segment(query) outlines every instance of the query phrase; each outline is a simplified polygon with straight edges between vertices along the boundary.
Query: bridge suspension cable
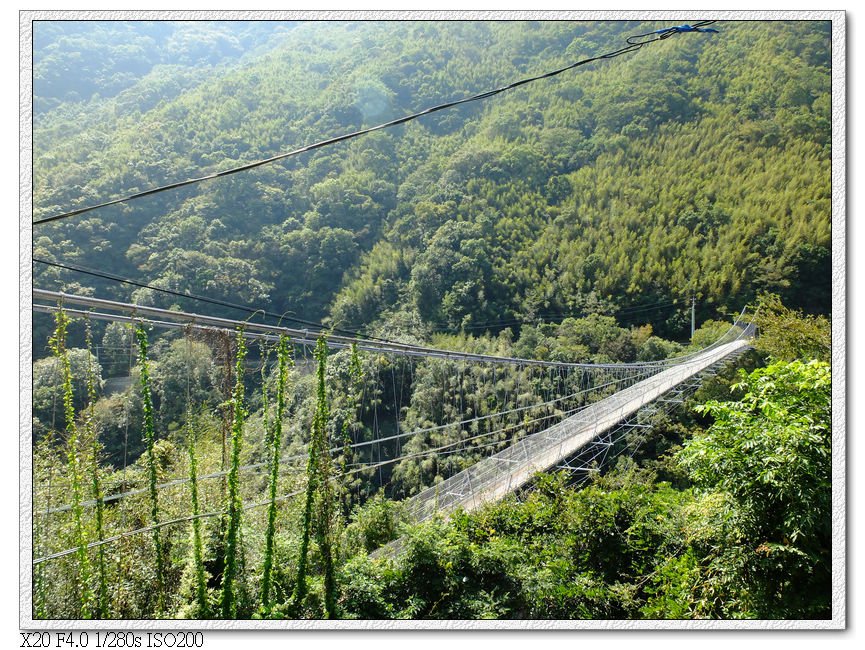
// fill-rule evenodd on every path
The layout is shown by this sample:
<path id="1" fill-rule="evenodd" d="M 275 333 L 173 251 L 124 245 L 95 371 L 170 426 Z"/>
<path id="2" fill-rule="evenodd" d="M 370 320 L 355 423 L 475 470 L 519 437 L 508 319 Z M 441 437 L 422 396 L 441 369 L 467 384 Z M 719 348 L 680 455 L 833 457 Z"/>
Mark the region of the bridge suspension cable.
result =
<path id="1" fill-rule="evenodd" d="M 249 314 L 253 317 L 259 315 L 275 319 L 279 325 L 284 321 L 297 323 L 312 328 L 317 332 L 327 331 L 348 336 L 386 343 L 393 343 L 390 339 L 368 335 L 363 335 L 356 331 L 337 327 L 329 328 L 321 323 L 300 318 L 287 312 L 280 314 L 263 309 L 246 306 L 226 301 L 190 293 L 177 291 L 138 281 L 118 275 L 71 264 L 66 264 L 33 257 L 33 262 L 121 283 L 148 289 L 159 293 L 237 310 Z"/>
<path id="2" fill-rule="evenodd" d="M 411 344 L 395 342 L 384 344 L 373 340 L 277 326 L 228 319 L 75 295 L 39 289 L 33 289 L 33 300 L 47 300 L 54 304 L 33 304 L 33 311 L 51 313 L 59 310 L 58 304 L 74 304 L 117 311 L 122 314 L 64 309 L 67 313 L 95 319 L 119 322 L 145 322 L 157 328 L 178 329 L 187 327 L 202 328 L 241 329 L 247 338 L 254 339 L 276 340 L 280 334 L 288 334 L 297 345 L 315 346 L 314 334 L 326 334 L 329 347 L 340 349 L 349 348 L 353 345 L 366 352 L 398 353 L 406 356 L 436 358 L 465 361 L 528 365 L 556 368 L 629 368 L 641 367 L 660 368 L 683 362 L 699 353 L 699 351 L 662 361 L 600 364 L 550 361 L 461 352 Z M 154 316 L 166 320 L 155 320 Z"/>
<path id="3" fill-rule="evenodd" d="M 739 329 L 738 334 L 722 337 L 719 345 L 708 348 L 685 363 L 672 367 L 621 390 L 542 431 L 524 438 L 515 444 L 481 461 L 410 498 L 406 504 L 406 511 L 410 522 L 421 522 L 437 514 L 447 516 L 456 509 L 473 510 L 523 486 L 539 471 L 543 471 L 576 454 L 599 436 L 662 396 L 679 384 L 688 380 L 728 357 L 739 354 L 750 346 L 750 338 L 753 334 L 753 326 L 749 325 Z"/>

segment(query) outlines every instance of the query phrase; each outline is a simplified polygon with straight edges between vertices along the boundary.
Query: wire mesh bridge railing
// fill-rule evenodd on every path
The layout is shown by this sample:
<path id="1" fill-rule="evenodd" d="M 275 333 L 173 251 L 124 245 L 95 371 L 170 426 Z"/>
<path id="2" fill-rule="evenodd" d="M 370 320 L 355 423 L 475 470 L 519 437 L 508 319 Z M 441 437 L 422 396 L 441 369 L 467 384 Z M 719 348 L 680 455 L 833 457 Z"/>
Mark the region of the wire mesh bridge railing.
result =
<path id="1" fill-rule="evenodd" d="M 447 514 L 457 509 L 471 510 L 498 499 L 526 484 L 536 473 L 550 468 L 572 456 L 600 435 L 683 382 L 693 377 L 714 364 L 749 347 L 754 330 L 753 325 L 741 326 L 738 322 L 720 340 L 700 353 L 581 409 L 578 413 L 538 433 L 531 435 L 409 499 L 406 505 L 406 515 L 410 521 L 421 522 L 437 514 Z"/>

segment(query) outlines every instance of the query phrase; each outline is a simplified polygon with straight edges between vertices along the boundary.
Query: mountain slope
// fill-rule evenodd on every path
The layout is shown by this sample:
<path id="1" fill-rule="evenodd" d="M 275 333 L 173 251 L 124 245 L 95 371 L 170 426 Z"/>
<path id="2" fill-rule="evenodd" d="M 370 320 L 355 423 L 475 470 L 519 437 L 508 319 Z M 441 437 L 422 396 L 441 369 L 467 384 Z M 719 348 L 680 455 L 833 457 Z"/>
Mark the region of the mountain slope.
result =
<path id="1" fill-rule="evenodd" d="M 370 327 L 400 312 L 417 312 L 434 329 L 485 328 L 599 311 L 614 314 L 633 305 L 663 305 L 639 318 L 667 336 L 681 336 L 690 295 L 697 295 L 701 319 L 738 308 L 760 291 L 778 291 L 789 305 L 820 313 L 829 310 L 829 23 L 719 22 L 719 34 L 682 34 L 629 54 L 373 135 L 227 178 L 105 209 L 34 229 L 34 256 L 115 272 L 169 288 L 355 327 Z M 78 127 L 59 108 L 50 109 L 34 130 L 34 214 L 36 218 L 165 183 L 242 164 L 621 47 L 626 36 L 668 26 L 661 23 L 369 22 L 361 23 L 304 23 L 273 33 L 260 53 L 182 86 L 191 54 L 181 49 L 127 89 L 86 103 L 106 119 Z M 34 285 L 56 288 L 75 281 L 104 295 L 172 305 L 177 299 L 36 265 Z M 35 75 L 50 77 L 37 55 Z M 51 106 L 50 97 L 35 97 L 36 104 Z M 153 93 L 174 83 L 157 102 Z"/>

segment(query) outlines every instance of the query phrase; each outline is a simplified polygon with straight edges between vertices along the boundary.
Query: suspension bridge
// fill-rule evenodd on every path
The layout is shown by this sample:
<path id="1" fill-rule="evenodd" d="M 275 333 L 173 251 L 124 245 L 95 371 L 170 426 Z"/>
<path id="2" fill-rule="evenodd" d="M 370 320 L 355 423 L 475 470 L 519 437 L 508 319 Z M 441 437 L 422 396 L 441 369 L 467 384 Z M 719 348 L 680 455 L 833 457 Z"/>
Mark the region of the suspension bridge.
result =
<path id="1" fill-rule="evenodd" d="M 572 457 L 598 438 L 680 385 L 722 362 L 738 355 L 749 347 L 748 328 L 724 336 L 730 339 L 721 341 L 691 358 L 680 360 L 678 364 L 665 369 L 582 409 L 576 414 L 544 430 L 526 437 L 501 452 L 494 454 L 412 498 L 407 506 L 411 521 L 421 522 L 437 514 L 446 514 L 457 509 L 472 510 L 490 502 L 498 500 L 529 482 L 535 474 L 552 468 Z"/>
<path id="2" fill-rule="evenodd" d="M 220 336 L 224 352 L 230 349 L 229 333 L 240 330 L 245 338 L 259 341 L 263 379 L 268 348 L 284 335 L 290 336 L 294 351 L 308 360 L 318 337 L 324 335 L 331 350 L 357 349 L 372 356 L 373 377 L 362 388 L 369 399 L 360 406 L 351 441 L 331 450 L 352 458 L 343 468 L 344 474 L 378 472 L 379 487 L 383 489 L 385 468 L 391 480 L 407 482 L 405 476 L 419 463 L 428 489 L 402 486 L 408 518 L 416 522 L 460 508 L 470 510 L 500 498 L 530 481 L 535 473 L 559 466 L 582 470 L 603 459 L 623 428 L 645 426 L 633 421 L 654 404 L 663 403 L 665 395 L 681 391 L 747 348 L 754 328 L 740 319 L 712 346 L 687 356 L 648 363 L 582 363 L 538 360 L 450 350 L 317 329 L 299 329 L 251 322 L 234 320 L 35 289 L 33 312 L 50 313 L 61 309 L 70 317 L 184 330 L 186 336 Z M 88 212 L 242 172 L 405 123 L 453 107 L 482 100 L 598 61 L 611 59 L 683 33 L 716 33 L 711 20 L 660 29 L 629 37 L 625 45 L 607 53 L 585 58 L 560 68 L 459 99 L 438 104 L 384 123 L 330 138 L 260 160 L 133 193 L 33 220 L 36 225 L 67 219 Z M 217 508 L 203 514 L 182 514 L 138 528 L 129 527 L 90 544 L 90 548 L 199 518 L 221 516 L 225 511 Z M 63 480 L 53 482 L 49 472 L 47 495 L 34 492 L 34 511 L 44 516 L 61 516 L 73 506 L 53 501 L 57 492 L 64 493 Z M 127 453 L 124 448 L 122 488 L 97 500 L 118 506 L 143 494 L 146 490 L 127 483 Z M 417 386 L 440 389 L 435 410 L 419 413 L 411 401 Z M 139 281 L 35 258 L 36 262 L 143 287 Z M 49 549 L 51 542 L 41 541 L 34 565 L 68 555 L 77 549 Z M 255 495 L 257 476 L 267 470 L 266 463 L 252 462 L 240 468 L 249 481 L 247 495 Z M 191 481 L 178 475 L 157 486 L 162 494 Z M 226 477 L 224 445 L 222 467 L 199 478 L 206 480 Z M 289 468 L 303 462 L 305 452 L 284 458 Z M 243 507 L 249 510 L 269 503 L 250 499 Z M 383 378 L 381 367 L 391 368 L 391 386 Z M 129 381 L 115 381 L 112 387 L 119 392 Z M 238 306 L 210 299 L 209 303 L 234 308 Z M 299 492 L 293 489 L 279 498 L 290 499 Z M 214 507 L 223 504 L 215 495 L 210 502 Z M 401 367 L 399 390 L 395 369 Z M 380 416 L 393 420 L 383 426 Z M 423 464 L 432 459 L 432 471 Z M 94 506 L 96 499 L 82 505 Z M 149 287 L 167 293 L 184 294 Z"/>
<path id="3" fill-rule="evenodd" d="M 593 364 L 547 361 L 456 351 L 393 341 L 327 335 L 328 347 L 336 351 L 354 346 L 373 358 L 389 360 L 393 385 L 374 376 L 368 413 L 380 406 L 386 388 L 394 403 L 388 413 L 395 421 L 387 427 L 381 425 L 384 413 L 373 412 L 371 436 L 355 435 L 350 443 L 332 448 L 331 453 L 352 453 L 352 462 L 344 467 L 343 477 L 366 473 L 367 478 L 387 467 L 392 478 L 411 464 L 433 458 L 440 467 L 430 486 L 404 499 L 403 506 L 407 521 L 420 522 L 461 509 L 471 511 L 526 486 L 538 472 L 559 468 L 585 472 L 594 471 L 629 430 L 651 426 L 642 420 L 657 409 L 667 410 L 683 400 L 677 398 L 700 384 L 702 379 L 747 350 L 756 331 L 743 312 L 725 334 L 706 348 L 683 356 L 654 362 Z M 266 344 L 289 334 L 299 359 L 315 344 L 320 332 L 255 323 L 35 289 L 33 312 L 52 313 L 61 309 L 72 318 L 143 324 L 155 328 L 221 333 L 224 338 L 240 330 L 246 338 Z M 442 405 L 438 423 L 406 416 L 413 388 L 423 384 L 439 386 Z M 184 513 L 147 526 L 131 527 L 89 544 L 90 549 L 147 532 L 225 513 L 216 507 L 194 516 Z M 70 504 L 56 502 L 56 494 L 65 495 L 62 481 L 55 481 L 52 494 L 34 499 L 34 515 L 51 516 L 70 511 Z M 240 467 L 248 483 L 246 494 L 254 495 L 268 464 L 260 461 Z M 121 490 L 102 497 L 102 503 L 115 504 L 144 495 L 146 488 L 129 486 L 124 479 Z M 73 554 L 77 548 L 56 549 L 43 541 L 34 565 Z M 284 457 L 282 473 L 294 472 L 293 481 L 301 474 L 306 455 L 303 451 Z M 412 370 L 407 389 L 398 388 L 394 363 L 407 359 Z M 190 479 L 180 475 L 158 484 L 160 493 L 186 485 Z M 476 461 L 466 468 L 446 461 L 457 453 Z M 251 498 L 244 503 L 244 511 L 267 506 L 271 501 Z M 288 500 L 302 493 L 297 482 L 277 500 Z M 222 468 L 198 477 L 202 482 L 227 476 Z M 220 500 L 215 495 L 208 503 L 218 507 Z M 95 499 L 80 504 L 92 508 Z"/>

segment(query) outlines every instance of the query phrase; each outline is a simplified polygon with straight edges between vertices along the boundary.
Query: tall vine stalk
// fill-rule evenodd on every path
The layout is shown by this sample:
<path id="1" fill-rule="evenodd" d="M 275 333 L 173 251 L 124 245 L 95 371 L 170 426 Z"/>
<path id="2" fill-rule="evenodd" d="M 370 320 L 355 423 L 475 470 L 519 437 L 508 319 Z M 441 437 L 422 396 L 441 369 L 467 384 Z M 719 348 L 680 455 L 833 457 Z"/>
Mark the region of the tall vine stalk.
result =
<path id="1" fill-rule="evenodd" d="M 208 612 L 206 578 L 203 560 L 203 551 L 201 531 L 200 507 L 198 489 L 198 463 L 196 450 L 197 434 L 192 415 L 191 407 L 187 405 L 186 424 L 187 447 L 189 462 L 190 494 L 193 518 L 192 523 L 193 560 L 195 573 L 196 597 L 199 609 L 199 613 L 203 618 Z"/>
<path id="2" fill-rule="evenodd" d="M 261 370 L 260 368 L 261 382 L 262 414 L 263 427 L 265 434 L 265 446 L 269 447 L 271 443 L 270 436 L 271 437 L 269 395 L 267 377 L 267 368 L 271 351 L 271 347 L 267 345 L 266 341 L 262 340 L 260 344 L 261 354 Z"/>
<path id="3" fill-rule="evenodd" d="M 95 372 L 93 367 L 91 351 L 92 347 L 92 335 L 91 324 L 88 318 L 85 329 L 87 356 L 87 365 L 86 370 L 88 403 L 84 423 L 86 435 L 90 438 L 92 446 L 92 491 L 95 502 L 96 536 L 98 541 L 102 541 L 104 537 L 104 498 L 99 473 L 99 461 L 101 450 L 95 424 L 95 414 L 94 410 L 97 397 Z M 108 618 L 108 592 L 105 551 L 105 544 L 98 546 L 97 556 L 98 582 L 98 592 L 97 601 L 99 618 Z"/>
<path id="4" fill-rule="evenodd" d="M 225 556 L 222 590 L 222 614 L 224 618 L 236 618 L 236 602 L 234 583 L 238 568 L 239 538 L 242 505 L 238 485 L 238 478 L 243 427 L 246 414 L 243 403 L 244 399 L 244 362 L 246 354 L 246 347 L 242 329 L 237 331 L 236 373 L 233 397 L 233 412 L 230 466 L 228 476 L 228 523 L 226 535 Z"/>
<path id="5" fill-rule="evenodd" d="M 192 352 L 190 334 L 188 329 L 186 338 L 187 344 L 186 410 L 185 416 L 187 449 L 189 464 L 189 472 L 190 496 L 193 517 L 191 522 L 192 532 L 193 563 L 195 575 L 196 598 L 200 617 L 206 617 L 209 612 L 207 597 L 206 575 L 203 560 L 203 551 L 201 531 L 200 508 L 198 489 L 197 428 L 193 416 L 191 401 L 190 380 L 190 375 L 192 371 Z"/>
<path id="6" fill-rule="evenodd" d="M 41 564 L 33 565 L 33 616 L 35 620 L 47 618 L 47 611 L 45 593 L 45 582 L 43 572 L 43 568 Z M 44 532 L 39 523 L 40 518 L 34 518 L 33 533 L 34 531 L 34 553 L 38 553 L 42 550 L 42 540 L 44 536 Z"/>
<path id="7" fill-rule="evenodd" d="M 341 431 L 342 435 L 342 451 L 340 455 L 339 470 L 341 475 L 347 475 L 349 466 L 353 462 L 354 456 L 352 444 L 354 440 L 354 434 L 361 426 L 362 415 L 360 405 L 364 376 L 360 356 L 356 343 L 352 343 L 350 354 L 346 389 L 347 395 L 347 404 L 342 421 Z M 353 494 L 349 482 L 340 486 L 339 498 L 343 507 L 343 512 L 347 517 L 352 510 Z"/>
<path id="8" fill-rule="evenodd" d="M 91 568 L 87 552 L 87 537 L 84 524 L 82 501 L 82 484 L 84 480 L 78 448 L 79 444 L 73 400 L 73 388 L 71 366 L 66 345 L 66 336 L 69 319 L 61 309 L 57 311 L 55 335 L 49 340 L 49 344 L 60 365 L 62 379 L 63 403 L 67 434 L 67 455 L 72 493 L 72 508 L 77 548 L 76 555 L 78 563 L 78 569 L 76 577 L 76 586 L 80 595 L 80 615 L 83 620 L 92 618 L 95 605 L 95 597 L 90 584 Z"/>
<path id="9" fill-rule="evenodd" d="M 272 434 L 270 438 L 270 470 L 268 521 L 266 533 L 262 583 L 262 606 L 265 611 L 270 607 L 270 593 L 272 581 L 272 574 L 274 542 L 276 515 L 276 500 L 282 437 L 282 424 L 285 408 L 285 393 L 288 369 L 290 360 L 289 351 L 289 337 L 281 334 L 279 341 L 277 353 L 278 359 L 278 371 L 276 395 L 276 410 Z"/>
<path id="10" fill-rule="evenodd" d="M 353 441 L 351 434 L 351 430 L 360 419 L 359 407 L 360 393 L 363 377 L 362 367 L 356 342 L 352 343 L 349 362 L 348 411 L 352 416 L 353 420 L 344 417 L 342 425 L 342 434 L 343 450 L 340 470 L 344 475 L 347 471 L 351 458 L 351 445 Z"/>
<path id="11" fill-rule="evenodd" d="M 292 600 L 292 609 L 299 613 L 307 591 L 306 577 L 310 536 L 313 532 L 321 555 L 324 572 L 325 602 L 325 618 L 335 618 L 336 612 L 335 583 L 332 552 L 333 488 L 330 480 L 331 466 L 327 435 L 327 425 L 329 417 L 325 377 L 328 348 L 324 336 L 317 340 L 314 356 L 317 362 L 316 407 L 313 419 L 307 471 L 307 484 L 300 555 L 294 594 Z"/>
<path id="12" fill-rule="evenodd" d="M 165 584 L 164 553 L 160 532 L 159 521 L 159 511 L 157 489 L 157 470 L 154 450 L 155 438 L 155 430 L 152 399 L 152 393 L 147 354 L 148 350 L 147 334 L 143 326 L 138 324 L 135 331 L 138 344 L 140 379 L 142 397 L 144 421 L 144 428 L 143 435 L 146 446 L 152 533 L 156 563 L 157 595 L 157 615 L 161 614 L 163 609 Z"/>

